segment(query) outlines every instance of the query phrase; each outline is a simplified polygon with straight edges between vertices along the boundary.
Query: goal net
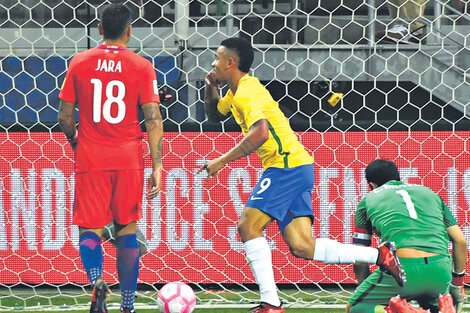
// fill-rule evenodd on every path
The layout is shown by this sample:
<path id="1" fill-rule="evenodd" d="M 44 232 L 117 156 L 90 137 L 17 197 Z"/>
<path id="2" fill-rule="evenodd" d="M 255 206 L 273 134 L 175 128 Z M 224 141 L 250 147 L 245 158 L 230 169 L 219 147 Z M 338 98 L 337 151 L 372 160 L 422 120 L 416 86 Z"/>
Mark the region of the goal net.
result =
<path id="1" fill-rule="evenodd" d="M 363 0 L 346 1 L 266 0 L 245 1 L 235 0 L 127 0 L 135 18 L 129 48 L 153 62 L 157 73 L 164 124 L 163 189 L 161 195 L 149 202 L 143 194 L 143 218 L 139 223 L 142 255 L 137 304 L 154 306 L 159 288 L 169 281 L 184 281 L 194 287 L 201 305 L 241 305 L 257 301 L 258 291 L 235 226 L 244 204 L 262 171 L 261 161 L 254 155 L 231 163 L 206 184 L 205 173 L 195 174 L 204 161 L 222 155 L 243 137 L 233 118 L 218 124 L 207 122 L 203 109 L 204 77 L 210 70 L 218 43 L 229 36 L 241 36 L 250 40 L 256 50 L 252 71 L 268 88 L 305 146 L 315 157 L 315 187 L 312 197 L 315 219 L 312 233 L 317 237 L 333 238 L 345 243 L 352 243 L 355 207 L 362 196 L 368 192 L 362 171 L 370 161 L 378 157 L 394 160 L 399 167 L 404 181 L 427 185 L 444 198 L 470 241 L 468 210 L 470 199 L 470 124 L 468 119 L 470 6 L 467 1 L 425 1 L 416 17 L 396 15 L 392 2 Z M 70 223 L 74 194 L 73 153 L 57 124 L 58 94 L 69 62 L 74 54 L 97 45 L 100 41 L 97 26 L 99 14 L 108 1 L 86 0 L 1 0 L 0 8 L 0 310 L 16 308 L 38 310 L 44 308 L 87 305 L 91 291 L 78 254 L 78 229 Z M 265 231 L 272 251 L 275 276 L 283 302 L 296 306 L 344 305 L 356 282 L 351 265 L 330 265 L 294 258 L 274 223 Z M 420 22 L 423 30 L 419 43 L 376 42 L 375 32 L 390 30 L 394 25 L 413 25 Z M 111 303 L 120 303 L 112 235 L 107 235 L 104 242 L 104 278 L 112 285 Z M 146 179 L 151 174 L 151 160 L 146 154 Z"/>

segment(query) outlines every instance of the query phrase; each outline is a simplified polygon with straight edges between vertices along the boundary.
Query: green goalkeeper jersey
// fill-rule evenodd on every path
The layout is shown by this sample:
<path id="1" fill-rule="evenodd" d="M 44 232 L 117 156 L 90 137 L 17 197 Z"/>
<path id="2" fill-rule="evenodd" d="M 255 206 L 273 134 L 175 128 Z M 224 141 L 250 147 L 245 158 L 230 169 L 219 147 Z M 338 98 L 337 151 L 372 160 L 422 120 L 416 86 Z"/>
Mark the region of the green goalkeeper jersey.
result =
<path id="1" fill-rule="evenodd" d="M 447 206 L 443 201 L 441 197 L 425 186 L 413 184 L 407 184 L 397 181 L 391 181 L 373 190 L 362 199 L 358 205 L 355 217 L 355 226 L 362 231 L 366 231 L 371 235 L 373 230 L 382 240 L 395 242 L 396 248 L 411 248 L 445 255 L 449 255 L 448 245 L 450 241 L 445 228 L 458 224 Z"/>

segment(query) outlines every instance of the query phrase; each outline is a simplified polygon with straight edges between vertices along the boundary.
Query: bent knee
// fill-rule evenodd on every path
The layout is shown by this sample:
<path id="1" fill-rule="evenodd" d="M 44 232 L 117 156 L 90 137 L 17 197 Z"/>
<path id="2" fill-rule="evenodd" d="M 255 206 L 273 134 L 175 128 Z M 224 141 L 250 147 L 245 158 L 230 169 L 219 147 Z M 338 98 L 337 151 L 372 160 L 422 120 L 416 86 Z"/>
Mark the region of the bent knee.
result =
<path id="1" fill-rule="evenodd" d="M 237 225 L 237 230 L 243 242 L 245 242 L 252 239 L 263 236 L 262 231 L 261 229 L 258 229 L 252 224 L 248 221 L 242 222 L 244 221 L 240 221 Z"/>

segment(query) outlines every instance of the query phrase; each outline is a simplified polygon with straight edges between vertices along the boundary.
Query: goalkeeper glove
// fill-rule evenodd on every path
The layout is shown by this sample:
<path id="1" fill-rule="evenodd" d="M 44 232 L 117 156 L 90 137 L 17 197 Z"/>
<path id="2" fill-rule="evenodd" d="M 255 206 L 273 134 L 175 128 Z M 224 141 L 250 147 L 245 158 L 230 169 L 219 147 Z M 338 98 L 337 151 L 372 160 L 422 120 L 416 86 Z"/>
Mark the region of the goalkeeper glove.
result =
<path id="1" fill-rule="evenodd" d="M 449 287 L 449 290 L 451 295 L 453 299 L 454 305 L 456 309 L 457 313 L 463 312 L 462 311 L 463 306 L 465 299 L 464 300 L 465 292 L 463 285 L 463 280 L 466 273 L 463 271 L 464 272 L 458 273 L 452 272 L 452 281 Z"/>

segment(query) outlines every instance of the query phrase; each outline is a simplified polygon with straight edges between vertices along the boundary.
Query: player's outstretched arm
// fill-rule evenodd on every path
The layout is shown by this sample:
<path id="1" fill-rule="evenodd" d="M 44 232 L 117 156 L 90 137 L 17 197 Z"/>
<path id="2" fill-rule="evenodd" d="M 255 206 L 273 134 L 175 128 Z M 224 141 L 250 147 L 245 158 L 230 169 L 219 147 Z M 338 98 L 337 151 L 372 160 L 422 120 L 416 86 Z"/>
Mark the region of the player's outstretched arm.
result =
<path id="1" fill-rule="evenodd" d="M 220 82 L 216 80 L 214 72 L 210 72 L 205 79 L 205 92 L 204 105 L 205 111 L 209 121 L 218 122 L 224 120 L 226 117 L 218 111 L 217 106 L 220 99 L 218 92 L 218 88 L 221 86 Z"/>
<path id="2" fill-rule="evenodd" d="M 72 146 L 73 149 L 75 149 L 77 142 L 77 131 L 75 121 L 73 116 L 75 108 L 75 103 L 67 102 L 60 99 L 58 118 L 59 125 L 61 129 Z"/>
<path id="3" fill-rule="evenodd" d="M 147 195 L 149 199 L 153 198 L 158 195 L 161 189 L 162 158 L 163 122 L 158 102 L 150 102 L 142 105 L 146 128 L 149 140 L 149 145 L 153 166 L 153 170 L 149 180 L 149 191 Z"/>
<path id="4" fill-rule="evenodd" d="M 268 140 L 269 136 L 269 132 L 268 123 L 266 119 L 262 119 L 254 123 L 245 137 L 234 147 L 226 153 L 218 158 L 207 162 L 206 164 L 199 169 L 197 173 L 198 173 L 205 169 L 208 173 L 207 179 L 217 174 L 219 170 L 223 168 L 224 165 L 230 162 L 241 158 L 249 155 L 255 151 L 260 147 Z"/>

